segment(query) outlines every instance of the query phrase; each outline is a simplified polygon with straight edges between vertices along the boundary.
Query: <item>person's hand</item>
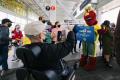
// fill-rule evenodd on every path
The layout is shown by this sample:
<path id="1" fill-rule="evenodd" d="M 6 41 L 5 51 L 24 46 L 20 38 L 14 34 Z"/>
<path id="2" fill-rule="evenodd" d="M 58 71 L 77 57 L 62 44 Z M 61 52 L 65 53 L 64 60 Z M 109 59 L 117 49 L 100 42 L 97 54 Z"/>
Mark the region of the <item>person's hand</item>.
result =
<path id="1" fill-rule="evenodd" d="M 43 42 L 45 40 L 46 36 L 45 37 L 45 32 L 41 32 L 39 36 L 40 36 L 40 41 Z"/>
<path id="2" fill-rule="evenodd" d="M 16 38 L 16 41 L 20 41 L 20 39 L 18 38 Z"/>

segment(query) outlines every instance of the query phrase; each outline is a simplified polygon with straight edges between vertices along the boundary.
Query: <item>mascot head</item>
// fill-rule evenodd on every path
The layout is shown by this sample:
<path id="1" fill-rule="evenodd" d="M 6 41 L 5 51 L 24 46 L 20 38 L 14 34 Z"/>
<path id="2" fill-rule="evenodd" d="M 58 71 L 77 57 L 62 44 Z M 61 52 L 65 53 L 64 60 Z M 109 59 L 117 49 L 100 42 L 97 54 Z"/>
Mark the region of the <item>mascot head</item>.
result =
<path id="1" fill-rule="evenodd" d="M 91 5 L 89 5 L 85 8 L 84 19 L 85 21 L 88 26 L 92 26 L 97 24 L 96 15 L 96 14 Z"/>

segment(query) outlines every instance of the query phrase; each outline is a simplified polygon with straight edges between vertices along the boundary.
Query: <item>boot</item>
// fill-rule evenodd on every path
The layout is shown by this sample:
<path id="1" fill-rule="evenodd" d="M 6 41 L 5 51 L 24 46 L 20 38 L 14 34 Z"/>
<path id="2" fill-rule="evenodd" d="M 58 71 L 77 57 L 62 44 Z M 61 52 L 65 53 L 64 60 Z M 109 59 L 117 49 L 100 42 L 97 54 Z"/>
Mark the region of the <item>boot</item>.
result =
<path id="1" fill-rule="evenodd" d="M 112 68 L 113 67 L 112 64 L 109 64 L 111 63 L 106 61 L 106 67 L 108 68 Z"/>
<path id="2" fill-rule="evenodd" d="M 96 68 L 96 57 L 89 57 L 88 62 L 84 67 L 85 70 L 90 71 L 97 69 Z"/>
<path id="3" fill-rule="evenodd" d="M 87 63 L 87 56 L 81 55 L 80 64 L 81 67 L 85 66 Z"/>
<path id="4" fill-rule="evenodd" d="M 112 66 L 109 62 L 108 64 L 107 62 L 106 67 L 111 68 L 112 68 Z"/>

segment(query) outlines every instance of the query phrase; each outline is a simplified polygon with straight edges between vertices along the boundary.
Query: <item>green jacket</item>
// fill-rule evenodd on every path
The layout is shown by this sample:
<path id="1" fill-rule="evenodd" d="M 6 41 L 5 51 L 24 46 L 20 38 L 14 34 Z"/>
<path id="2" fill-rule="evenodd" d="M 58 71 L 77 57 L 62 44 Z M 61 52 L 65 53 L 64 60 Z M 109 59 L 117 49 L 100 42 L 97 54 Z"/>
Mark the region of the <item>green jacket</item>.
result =
<path id="1" fill-rule="evenodd" d="M 51 43 L 52 41 L 51 35 L 50 32 L 47 32 L 46 34 L 45 43 Z"/>

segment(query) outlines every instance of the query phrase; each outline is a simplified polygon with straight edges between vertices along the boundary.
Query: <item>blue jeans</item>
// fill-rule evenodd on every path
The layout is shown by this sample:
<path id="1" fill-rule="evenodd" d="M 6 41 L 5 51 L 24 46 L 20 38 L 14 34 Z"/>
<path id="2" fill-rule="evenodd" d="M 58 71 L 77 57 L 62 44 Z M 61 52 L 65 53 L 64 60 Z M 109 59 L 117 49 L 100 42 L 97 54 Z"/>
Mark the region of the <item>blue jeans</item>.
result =
<path id="1" fill-rule="evenodd" d="M 7 62 L 8 56 L 8 45 L 0 45 L 0 65 L 2 65 L 2 69 L 5 70 L 9 69 L 8 68 L 8 64 Z"/>

